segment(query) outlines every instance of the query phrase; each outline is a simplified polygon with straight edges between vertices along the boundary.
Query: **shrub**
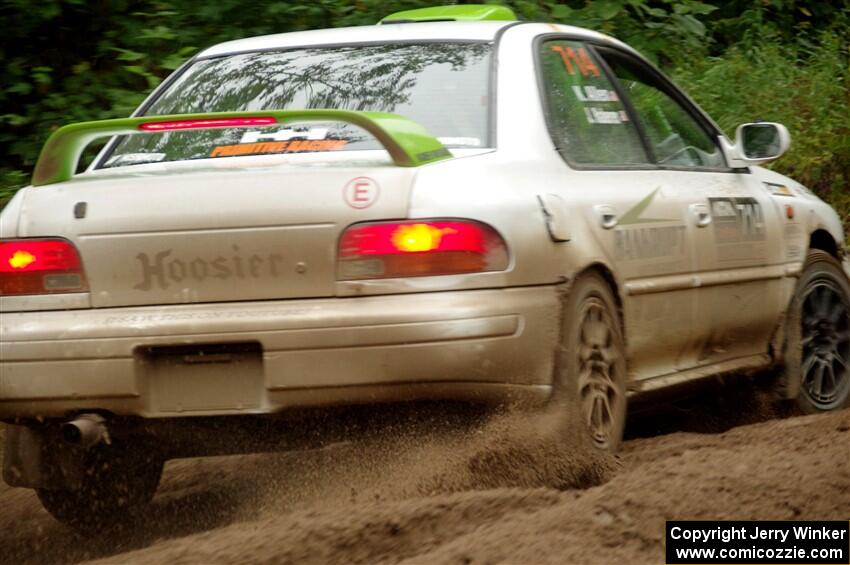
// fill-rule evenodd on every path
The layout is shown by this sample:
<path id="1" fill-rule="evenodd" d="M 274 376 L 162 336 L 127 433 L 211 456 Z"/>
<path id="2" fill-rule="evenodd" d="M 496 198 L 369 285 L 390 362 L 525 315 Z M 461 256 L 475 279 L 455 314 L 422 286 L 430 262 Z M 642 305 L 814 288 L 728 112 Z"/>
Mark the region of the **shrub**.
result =
<path id="1" fill-rule="evenodd" d="M 755 120 L 774 121 L 786 124 L 792 136 L 792 147 L 788 154 L 768 166 L 801 182 L 837 208 L 846 226 L 850 226 L 850 116 L 850 71 L 848 67 L 848 32 L 844 30 L 823 32 L 817 45 L 807 46 L 777 43 L 768 31 L 756 45 L 735 45 L 720 56 L 701 59 L 675 69 L 672 75 L 718 123 L 731 136 L 738 124 Z"/>

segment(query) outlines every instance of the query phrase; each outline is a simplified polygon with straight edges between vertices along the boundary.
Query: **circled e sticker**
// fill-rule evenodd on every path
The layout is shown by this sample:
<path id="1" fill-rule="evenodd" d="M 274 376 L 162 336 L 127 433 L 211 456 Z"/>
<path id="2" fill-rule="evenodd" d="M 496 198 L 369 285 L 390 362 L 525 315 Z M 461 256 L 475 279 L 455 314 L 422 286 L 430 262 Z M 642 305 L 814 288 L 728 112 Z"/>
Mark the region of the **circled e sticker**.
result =
<path id="1" fill-rule="evenodd" d="M 344 198 L 347 204 L 353 208 L 358 209 L 368 208 L 378 199 L 380 191 L 379 186 L 376 181 L 368 177 L 356 177 L 347 183 L 344 188 Z"/>

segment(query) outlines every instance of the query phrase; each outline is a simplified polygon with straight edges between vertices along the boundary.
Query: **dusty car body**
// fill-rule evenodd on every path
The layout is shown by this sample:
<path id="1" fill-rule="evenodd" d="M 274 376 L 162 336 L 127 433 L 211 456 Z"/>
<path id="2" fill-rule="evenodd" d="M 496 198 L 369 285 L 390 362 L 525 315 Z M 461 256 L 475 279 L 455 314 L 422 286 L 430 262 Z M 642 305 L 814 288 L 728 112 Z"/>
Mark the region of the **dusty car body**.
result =
<path id="1" fill-rule="evenodd" d="M 454 95 L 480 97 L 480 138 L 446 135 L 423 123 L 438 141 L 421 162 L 406 162 L 388 149 L 409 130 L 373 128 L 384 144 L 359 150 L 284 151 L 262 144 L 326 139 L 314 129 L 286 130 L 306 121 L 326 123 L 336 118 L 279 115 L 271 130 L 227 122 L 240 141 L 206 146 L 218 155 L 144 162 L 134 152 L 119 166 L 107 166 L 128 138 L 116 137 L 83 174 L 61 176 L 43 166 L 41 181 L 20 191 L 0 215 L 0 236 L 10 262 L 21 242 L 59 241 L 78 253 L 77 279 L 60 278 L 43 291 L 1 295 L 0 417 L 8 426 L 4 476 L 8 484 L 38 488 L 44 496 L 82 488 L 83 452 L 121 443 L 122 429 L 132 423 L 283 413 L 291 409 L 426 399 L 546 403 L 569 363 L 559 359 L 566 336 L 600 353 L 577 362 L 575 373 L 586 370 L 608 383 L 589 386 L 588 425 L 620 426 L 626 397 L 722 373 L 788 364 L 789 320 L 813 251 L 832 266 L 831 293 L 824 318 L 835 326 L 821 347 L 830 353 L 834 394 L 815 408 L 830 409 L 847 403 L 847 292 L 834 267 L 844 259 L 842 226 L 834 210 L 793 180 L 757 166 L 787 149 L 787 131 L 775 124 L 748 124 L 730 141 L 700 109 L 630 47 L 600 33 L 563 25 L 492 20 L 414 23 L 292 33 L 228 42 L 203 51 L 156 90 L 134 115 L 137 124 L 173 123 L 182 114 L 218 111 L 218 119 L 273 118 L 270 107 L 193 108 L 177 112 L 158 112 L 155 107 L 200 66 L 252 54 L 382 45 L 480 46 L 481 84 Z M 798 370 L 807 360 L 805 348 L 782 393 L 795 398 L 808 386 Z M 569 326 L 582 313 L 606 328 L 602 343 L 584 342 L 594 326 Z M 745 137 L 764 127 L 770 150 L 748 156 Z M 428 93 L 434 106 L 454 103 L 450 80 L 445 91 Z M 396 246 L 387 254 L 362 242 L 382 237 Z M 622 431 L 597 431 L 601 443 L 615 445 Z M 597 301 L 569 304 L 577 288 Z M 443 252 L 440 241 L 458 244 L 432 263 L 427 255 Z M 369 110 L 405 112 L 377 103 Z"/>

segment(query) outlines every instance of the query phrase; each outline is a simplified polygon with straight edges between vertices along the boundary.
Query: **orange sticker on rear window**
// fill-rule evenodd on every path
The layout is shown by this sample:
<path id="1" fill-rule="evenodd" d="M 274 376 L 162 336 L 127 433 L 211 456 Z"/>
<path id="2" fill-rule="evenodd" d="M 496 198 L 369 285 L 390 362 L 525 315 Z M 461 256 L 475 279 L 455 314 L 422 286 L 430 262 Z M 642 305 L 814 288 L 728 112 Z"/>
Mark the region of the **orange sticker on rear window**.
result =
<path id="1" fill-rule="evenodd" d="M 340 150 L 347 144 L 346 140 L 328 139 L 324 140 L 304 140 L 282 141 L 262 142 L 217 146 L 210 152 L 210 157 L 219 157 L 284 153 L 295 152 L 329 151 Z"/>
<path id="2" fill-rule="evenodd" d="M 575 65 L 583 77 L 587 77 L 591 74 L 596 77 L 600 77 L 600 71 L 593 61 L 585 48 L 581 47 L 577 49 L 556 45 L 549 48 L 554 52 L 559 53 L 566 68 L 567 72 L 571 75 L 575 75 Z"/>

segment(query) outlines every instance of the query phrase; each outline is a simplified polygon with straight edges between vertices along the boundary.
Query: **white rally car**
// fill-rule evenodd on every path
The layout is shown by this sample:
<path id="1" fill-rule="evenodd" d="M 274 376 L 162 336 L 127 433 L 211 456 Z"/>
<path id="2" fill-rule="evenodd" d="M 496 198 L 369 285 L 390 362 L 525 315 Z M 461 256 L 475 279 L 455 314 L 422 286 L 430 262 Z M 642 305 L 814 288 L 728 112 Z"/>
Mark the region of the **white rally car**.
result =
<path id="1" fill-rule="evenodd" d="M 789 134 L 779 123 L 745 123 L 730 141 L 704 112 L 633 49 L 603 34 L 564 25 L 518 22 L 505 7 L 454 6 L 393 14 L 377 26 L 290 33 L 228 42 L 200 52 L 156 89 L 131 118 L 69 125 L 54 132 L 40 157 L 30 186 L 20 190 L 0 215 L 0 420 L 7 422 L 3 478 L 11 485 L 35 488 L 47 509 L 59 519 L 80 527 L 152 498 L 166 458 L 204 451 L 205 442 L 176 440 L 200 421 L 220 431 L 234 422 L 301 409 L 434 399 L 542 404 L 558 393 L 577 400 L 588 432 L 597 446 L 614 450 L 622 438 L 627 398 L 722 373 L 777 367 L 777 391 L 810 412 L 846 407 L 850 396 L 850 285 L 842 267 L 844 234 L 837 213 L 797 182 L 757 166 L 786 152 Z M 112 138 L 87 171 L 75 175 L 83 147 L 98 136 Z"/>

